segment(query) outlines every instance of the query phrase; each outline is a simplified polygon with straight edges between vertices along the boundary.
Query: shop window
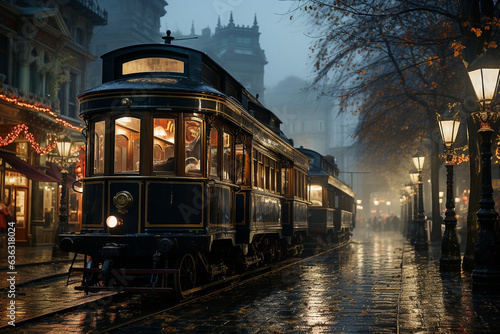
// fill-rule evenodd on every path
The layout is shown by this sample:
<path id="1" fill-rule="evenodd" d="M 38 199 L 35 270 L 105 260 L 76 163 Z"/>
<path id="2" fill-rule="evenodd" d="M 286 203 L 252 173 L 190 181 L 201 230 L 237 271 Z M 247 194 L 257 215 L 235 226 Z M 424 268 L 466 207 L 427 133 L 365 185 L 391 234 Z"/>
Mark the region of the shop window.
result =
<path id="1" fill-rule="evenodd" d="M 115 148 L 114 171 L 115 173 L 130 172 L 139 172 L 140 156 L 140 119 L 131 117 L 123 117 L 115 120 Z"/>
<path id="2" fill-rule="evenodd" d="M 201 147 L 202 143 L 201 136 L 201 132 L 202 122 L 200 121 L 191 119 L 186 121 L 184 125 L 185 137 L 185 172 L 191 174 L 201 174 L 201 165 L 200 161 L 201 157 Z"/>
<path id="3" fill-rule="evenodd" d="M 94 156 L 94 166 L 93 164 L 94 169 L 93 174 L 104 174 L 104 149 L 105 127 L 105 121 L 100 121 L 95 123 L 94 132 L 94 148 L 93 152 Z"/>
<path id="4" fill-rule="evenodd" d="M 175 164 L 175 118 L 154 118 L 153 159 L 153 170 L 156 172 L 165 171 L 170 172 L 174 172 Z"/>

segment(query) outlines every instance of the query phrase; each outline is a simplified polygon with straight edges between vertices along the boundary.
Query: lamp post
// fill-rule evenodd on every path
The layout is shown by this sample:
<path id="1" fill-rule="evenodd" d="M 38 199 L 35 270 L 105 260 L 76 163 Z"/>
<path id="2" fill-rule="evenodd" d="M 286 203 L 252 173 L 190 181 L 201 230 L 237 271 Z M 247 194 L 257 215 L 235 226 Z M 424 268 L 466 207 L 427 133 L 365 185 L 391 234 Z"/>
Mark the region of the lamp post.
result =
<path id="1" fill-rule="evenodd" d="M 460 118 L 457 113 L 453 118 L 444 118 L 438 115 L 438 121 L 443 142 L 445 148 L 447 176 L 446 207 L 444 222 L 445 224 L 445 230 L 443 235 L 441 247 L 440 270 L 445 271 L 460 271 L 461 267 L 461 257 L 456 230 L 457 220 L 455 216 L 455 206 L 453 190 L 453 177 L 454 155 L 453 146 L 457 136 L 460 123 Z"/>
<path id="2" fill-rule="evenodd" d="M 412 198 L 414 188 L 412 184 L 408 184 L 404 186 L 408 197 L 408 206 L 407 215 L 406 238 L 409 239 L 411 238 L 412 217 Z M 413 199 L 414 202 L 416 200 L 414 199 Z"/>
<path id="3" fill-rule="evenodd" d="M 410 178 L 413 184 L 413 196 L 414 200 L 413 201 L 414 205 L 413 210 L 413 218 L 412 222 L 410 240 L 411 244 L 415 244 L 417 226 L 418 222 L 418 188 L 419 174 L 417 171 L 413 171 L 411 172 L 410 173 Z"/>
<path id="4" fill-rule="evenodd" d="M 419 152 L 413 156 L 412 159 L 418 173 L 419 204 L 418 209 L 418 217 L 416 226 L 415 239 L 415 249 L 418 251 L 428 251 L 428 244 L 426 226 L 424 210 L 423 201 L 423 192 L 422 173 L 425 157 L 422 153 Z"/>
<path id="5" fill-rule="evenodd" d="M 474 252 L 474 269 L 472 275 L 474 289 L 493 289 L 497 292 L 500 285 L 500 266 L 495 238 L 494 226 L 498 216 L 494 208 L 491 169 L 491 139 L 493 131 L 490 125 L 498 116 L 498 107 L 494 101 L 497 93 L 500 70 L 500 58 L 486 55 L 477 59 L 468 66 L 467 71 L 477 97 L 479 105 L 479 110 L 473 114 L 479 120 L 481 125 L 478 132 L 481 138 L 480 150 L 481 154 L 481 198 L 479 204 L 480 210 L 476 213 L 480 228 Z"/>
<path id="6" fill-rule="evenodd" d="M 70 154 L 71 142 L 67 137 L 57 142 L 57 148 L 61 159 L 60 162 L 60 166 L 62 167 L 61 174 L 62 178 L 61 182 L 62 186 L 61 191 L 61 195 L 59 213 L 59 223 L 58 232 L 60 233 L 67 232 L 68 226 L 68 217 L 67 196 L 66 181 L 68 172 L 66 169 L 68 166 L 68 158 Z"/>

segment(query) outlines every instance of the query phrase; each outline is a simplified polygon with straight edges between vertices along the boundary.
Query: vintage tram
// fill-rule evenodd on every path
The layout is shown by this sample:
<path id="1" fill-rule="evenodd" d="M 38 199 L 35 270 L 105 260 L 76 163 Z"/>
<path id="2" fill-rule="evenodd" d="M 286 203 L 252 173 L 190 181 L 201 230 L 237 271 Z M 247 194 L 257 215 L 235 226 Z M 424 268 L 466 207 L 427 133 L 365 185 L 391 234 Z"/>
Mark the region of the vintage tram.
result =
<path id="1" fill-rule="evenodd" d="M 103 84 L 79 95 L 80 117 L 86 122 L 87 142 L 86 172 L 83 180 L 83 221 L 80 233 L 62 233 L 59 240 L 61 250 L 86 255 L 84 268 L 70 268 L 83 273 L 82 285 L 76 288 L 92 292 L 114 289 L 129 291 L 175 292 L 182 300 L 204 283 L 291 255 L 300 254 L 308 231 L 308 177 L 309 159 L 280 135 L 280 121 L 227 72 L 205 54 L 189 48 L 167 44 L 127 46 L 103 55 Z"/>
<path id="2" fill-rule="evenodd" d="M 310 202 L 308 220 L 308 245 L 309 250 L 320 249 L 326 249 L 334 245 L 336 246 L 350 240 L 355 224 L 355 210 L 354 191 L 338 179 L 339 170 L 333 157 L 329 155 L 324 156 L 317 152 L 312 150 L 301 147 L 298 150 L 310 159 L 310 168 L 308 172 L 309 178 L 309 196 Z"/>

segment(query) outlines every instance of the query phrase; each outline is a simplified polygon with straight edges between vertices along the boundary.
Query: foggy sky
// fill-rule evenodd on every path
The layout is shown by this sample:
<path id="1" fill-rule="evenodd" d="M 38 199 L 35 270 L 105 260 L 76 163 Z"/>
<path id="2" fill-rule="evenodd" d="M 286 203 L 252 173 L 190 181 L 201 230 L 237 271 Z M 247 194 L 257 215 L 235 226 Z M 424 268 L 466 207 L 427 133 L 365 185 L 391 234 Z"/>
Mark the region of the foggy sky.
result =
<path id="1" fill-rule="evenodd" d="M 304 16 L 295 13 L 290 13 L 291 9 L 295 8 L 294 1 L 272 0 L 168 0 L 167 13 L 161 20 L 163 33 L 169 28 L 172 32 L 179 30 L 186 35 L 190 33 L 192 24 L 194 20 L 195 34 L 201 34 L 201 29 L 208 27 L 214 32 L 219 16 L 224 27 L 228 24 L 231 11 L 233 12 L 234 24 L 239 25 L 252 26 L 256 13 L 260 34 L 260 45 L 264 50 L 268 63 L 265 67 L 264 84 L 266 88 L 273 87 L 280 81 L 291 75 L 308 80 L 312 79 L 312 68 L 309 48 L 314 39 L 305 35 L 310 31 Z M 290 20 L 292 14 L 294 18 Z"/>

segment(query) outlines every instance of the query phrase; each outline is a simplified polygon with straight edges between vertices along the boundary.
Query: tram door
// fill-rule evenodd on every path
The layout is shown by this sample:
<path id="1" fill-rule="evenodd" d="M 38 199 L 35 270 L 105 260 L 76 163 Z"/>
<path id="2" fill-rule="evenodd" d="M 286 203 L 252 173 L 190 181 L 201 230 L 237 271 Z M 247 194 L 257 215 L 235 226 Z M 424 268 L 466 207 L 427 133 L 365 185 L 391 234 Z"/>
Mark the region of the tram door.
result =
<path id="1" fill-rule="evenodd" d="M 6 171 L 4 194 L 4 203 L 9 204 L 8 208 L 11 215 L 16 224 L 15 226 L 16 230 L 16 241 L 26 242 L 28 238 L 27 214 L 28 210 L 28 179 L 20 173 Z"/>

